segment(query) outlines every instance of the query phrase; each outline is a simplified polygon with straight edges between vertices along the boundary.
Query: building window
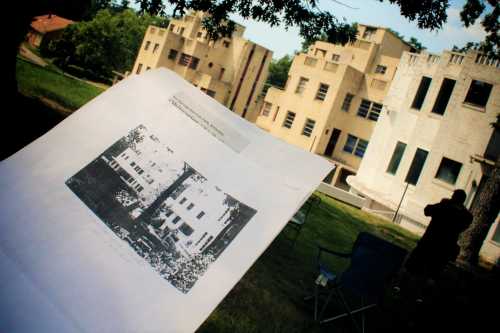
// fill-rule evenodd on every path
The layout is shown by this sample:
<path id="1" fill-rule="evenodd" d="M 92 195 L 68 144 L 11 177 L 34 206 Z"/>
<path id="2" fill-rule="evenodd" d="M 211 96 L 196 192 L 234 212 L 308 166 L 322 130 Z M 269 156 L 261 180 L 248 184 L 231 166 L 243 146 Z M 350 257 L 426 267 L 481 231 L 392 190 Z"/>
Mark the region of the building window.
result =
<path id="1" fill-rule="evenodd" d="M 150 70 L 152 68 L 149 66 L 147 66 L 146 70 Z"/>
<path id="2" fill-rule="evenodd" d="M 179 229 L 184 235 L 189 236 L 193 233 L 194 230 L 188 225 L 188 224 L 184 223 L 179 227 Z"/>
<path id="3" fill-rule="evenodd" d="M 321 49 L 317 48 L 316 47 L 315 54 L 313 55 L 318 56 L 325 57 L 326 55 L 326 50 Z"/>
<path id="4" fill-rule="evenodd" d="M 143 191 L 144 187 L 143 189 L 143 186 L 138 186 L 137 191 L 138 193 L 139 191 L 139 193 Z"/>
<path id="5" fill-rule="evenodd" d="M 350 108 L 352 100 L 353 100 L 354 95 L 347 93 L 345 96 L 341 109 L 342 110 L 346 112 L 348 112 Z"/>
<path id="6" fill-rule="evenodd" d="M 420 175 L 425 163 L 428 153 L 428 152 L 422 149 L 418 148 L 417 149 L 408 172 L 404 182 L 406 182 L 413 185 L 416 185 L 418 181 Z"/>
<path id="7" fill-rule="evenodd" d="M 357 141 L 358 138 L 355 136 L 348 134 L 348 136 L 345 144 L 343 150 L 345 152 L 352 154 L 354 151 Z"/>
<path id="8" fill-rule="evenodd" d="M 183 35 L 182 34 L 184 33 L 185 29 L 186 28 L 182 27 L 179 29 L 179 34 Z"/>
<path id="9" fill-rule="evenodd" d="M 201 219 L 205 214 L 206 213 L 202 211 L 197 215 L 197 219 Z"/>
<path id="10" fill-rule="evenodd" d="M 144 50 L 148 50 L 151 43 L 150 41 L 147 41 L 145 45 Z"/>
<path id="11" fill-rule="evenodd" d="M 443 81 L 439 92 L 432 110 L 432 113 L 436 113 L 437 114 L 442 115 L 444 114 L 450 98 L 452 94 L 454 86 L 456 81 L 451 79 L 445 78 Z"/>
<path id="12" fill-rule="evenodd" d="M 174 24 L 170 24 L 169 29 L 171 31 L 173 31 L 175 27 L 175 25 Z"/>
<path id="13" fill-rule="evenodd" d="M 377 65 L 375 71 L 375 73 L 380 74 L 385 74 L 387 69 L 387 67 L 382 65 Z"/>
<path id="14" fill-rule="evenodd" d="M 340 59 L 340 55 L 338 54 L 333 54 L 331 59 L 333 60 L 331 61 L 338 62 L 339 62 Z"/>
<path id="15" fill-rule="evenodd" d="M 181 205 L 185 203 L 187 200 L 187 199 L 188 198 L 184 197 L 180 200 L 179 204 L 181 204 Z"/>
<path id="16" fill-rule="evenodd" d="M 195 205 L 192 203 L 191 203 L 187 206 L 187 210 L 191 210 Z"/>
<path id="17" fill-rule="evenodd" d="M 200 239 L 195 243 L 195 246 L 198 246 L 201 241 L 207 236 L 207 232 L 204 232 Z"/>
<path id="18" fill-rule="evenodd" d="M 175 60 L 177 56 L 178 52 L 178 51 L 174 49 L 170 49 L 168 56 L 168 59 L 176 61 Z"/>
<path id="19" fill-rule="evenodd" d="M 423 76 L 421 80 L 416 94 L 411 107 L 416 110 L 420 110 L 422 106 L 429 88 L 432 80 L 431 78 Z"/>
<path id="20" fill-rule="evenodd" d="M 329 87 L 329 85 L 321 83 L 315 97 L 315 99 L 323 101 L 324 100 L 325 100 Z"/>
<path id="21" fill-rule="evenodd" d="M 403 155 L 406 148 L 406 144 L 398 141 L 395 148 L 393 153 L 386 171 L 388 173 L 395 175 L 397 171 Z"/>
<path id="22" fill-rule="evenodd" d="M 476 80 L 472 80 L 472 81 L 467 94 L 464 102 L 475 105 L 481 107 L 485 107 L 487 103 L 493 86 L 491 84 Z"/>
<path id="23" fill-rule="evenodd" d="M 180 58 L 179 59 L 178 63 L 182 66 L 186 66 L 192 69 L 196 69 L 199 62 L 199 59 L 195 57 L 182 53 Z"/>
<path id="24" fill-rule="evenodd" d="M 302 77 L 300 77 L 299 82 L 296 88 L 295 93 L 300 94 L 305 90 L 305 87 L 309 79 Z"/>
<path id="25" fill-rule="evenodd" d="M 364 39 L 370 40 L 375 34 L 377 30 L 376 28 L 372 27 L 366 27 L 362 37 Z"/>
<path id="26" fill-rule="evenodd" d="M 156 42 L 153 48 L 153 51 L 152 52 L 154 53 L 158 50 L 159 46 L 158 42 L 157 44 Z"/>
<path id="27" fill-rule="evenodd" d="M 213 238 L 213 236 L 209 236 L 208 238 L 200 249 L 200 251 L 206 250 L 205 249 L 210 242 Z"/>
<path id="28" fill-rule="evenodd" d="M 262 115 L 267 117 L 267 115 L 268 117 L 272 108 L 272 104 L 267 102 L 264 102 L 264 104 L 262 110 Z"/>
<path id="29" fill-rule="evenodd" d="M 219 75 L 218 80 L 222 80 L 223 76 L 225 72 L 225 68 L 222 67 L 220 70 L 220 71 Z"/>
<path id="30" fill-rule="evenodd" d="M 453 160 L 443 157 L 437 172 L 435 178 L 439 179 L 449 184 L 453 185 L 455 184 L 461 169 L 462 163 L 457 162 Z"/>
<path id="31" fill-rule="evenodd" d="M 202 32 L 200 31 L 201 32 L 197 32 L 197 38 L 201 38 L 202 36 Z"/>
<path id="32" fill-rule="evenodd" d="M 363 157 L 368 145 L 368 141 L 362 139 L 357 137 L 350 134 L 349 133 L 346 142 L 344 146 L 343 151 L 354 155 L 362 158 Z"/>
<path id="33" fill-rule="evenodd" d="M 223 41 L 223 45 L 225 48 L 229 48 L 230 44 L 231 43 L 227 41 Z"/>
<path id="34" fill-rule="evenodd" d="M 372 102 L 368 100 L 363 99 L 360 105 L 358 110 L 357 115 L 361 117 L 371 119 L 369 120 L 377 121 L 379 117 L 382 107 L 382 105 L 378 103 Z"/>
<path id="35" fill-rule="evenodd" d="M 142 69 L 142 67 L 143 65 L 139 63 L 137 69 L 136 74 L 140 74 L 140 73 Z"/>
<path id="36" fill-rule="evenodd" d="M 216 92 L 212 90 L 207 89 L 206 92 L 207 95 L 213 98 L 215 98 Z"/>
<path id="37" fill-rule="evenodd" d="M 314 120 L 307 118 L 302 133 L 302 135 L 309 137 L 310 137 L 314 128 L 315 124 L 315 120 Z"/>
<path id="38" fill-rule="evenodd" d="M 290 129 L 292 126 L 294 119 L 296 115 L 294 112 L 288 111 L 283 124 L 283 127 Z"/>
<path id="39" fill-rule="evenodd" d="M 172 221 L 173 225 L 174 224 L 178 223 L 181 219 L 179 216 L 175 216 L 175 217 Z"/>
<path id="40" fill-rule="evenodd" d="M 359 139 L 354 153 L 357 156 L 361 158 L 363 157 L 368 145 L 368 141 L 367 140 Z"/>
<path id="41" fill-rule="evenodd" d="M 278 105 L 276 108 L 276 112 L 275 112 L 272 120 L 274 123 L 276 119 L 279 112 L 280 107 Z"/>

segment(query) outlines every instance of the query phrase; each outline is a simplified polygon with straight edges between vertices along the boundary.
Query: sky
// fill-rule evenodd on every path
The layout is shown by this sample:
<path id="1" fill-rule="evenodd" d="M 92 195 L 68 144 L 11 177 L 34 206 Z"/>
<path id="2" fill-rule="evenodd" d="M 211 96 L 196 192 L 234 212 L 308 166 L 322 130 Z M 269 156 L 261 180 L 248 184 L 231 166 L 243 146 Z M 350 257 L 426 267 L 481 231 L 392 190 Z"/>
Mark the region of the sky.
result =
<path id="1" fill-rule="evenodd" d="M 447 49 L 451 49 L 453 45 L 462 46 L 471 41 L 481 41 L 486 34 L 478 22 L 474 25 L 466 29 L 461 23 L 459 14 L 463 5 L 464 1 L 452 0 L 448 13 L 448 20 L 441 30 L 437 31 L 420 30 L 414 22 L 410 22 L 400 15 L 399 7 L 386 2 L 382 3 L 376 0 L 341 0 L 341 2 L 358 9 L 352 9 L 342 5 L 333 0 L 319 0 L 319 7 L 323 10 L 328 11 L 340 19 L 344 18 L 349 22 L 355 22 L 377 26 L 387 27 L 399 32 L 407 40 L 411 37 L 416 37 L 430 52 L 439 53 Z M 244 19 L 238 16 L 231 16 L 234 21 L 246 26 L 245 37 L 273 51 L 273 58 L 279 58 L 287 54 L 293 54 L 295 50 L 300 50 L 302 41 L 298 34 L 298 29 L 293 27 L 287 30 L 281 27 L 271 27 L 264 23 Z"/>

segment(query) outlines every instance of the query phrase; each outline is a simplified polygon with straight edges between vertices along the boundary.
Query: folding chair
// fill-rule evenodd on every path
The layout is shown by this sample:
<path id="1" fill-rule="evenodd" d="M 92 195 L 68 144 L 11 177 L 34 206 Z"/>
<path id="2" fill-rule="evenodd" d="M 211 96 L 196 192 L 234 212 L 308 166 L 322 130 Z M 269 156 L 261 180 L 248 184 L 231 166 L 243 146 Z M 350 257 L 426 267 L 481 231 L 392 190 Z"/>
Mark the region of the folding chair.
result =
<path id="1" fill-rule="evenodd" d="M 292 243 L 292 248 L 294 247 L 302 228 L 307 221 L 310 215 L 311 209 L 318 206 L 321 202 L 321 197 L 312 194 L 299 210 L 295 214 L 292 218 L 288 223 L 286 227 L 293 230 L 295 234 L 291 239 Z"/>
<path id="2" fill-rule="evenodd" d="M 341 253 L 318 246 L 317 265 L 320 273 L 316 281 L 314 295 L 308 298 L 314 298 L 314 319 L 322 324 L 346 317 L 350 318 L 356 330 L 364 332 L 365 328 L 364 312 L 376 306 L 383 294 L 388 283 L 399 270 L 408 252 L 404 249 L 367 232 L 360 232 L 352 248 L 352 253 Z M 329 269 L 322 261 L 324 253 L 350 259 L 349 267 L 339 275 Z M 326 309 L 334 294 L 343 306 L 345 312 L 329 318 L 323 318 Z M 350 290 L 353 295 L 360 298 L 361 304 L 359 308 L 353 310 L 342 292 L 344 288 Z M 322 306 L 321 310 L 318 315 L 318 308 L 321 288 L 325 289 L 327 297 Z M 361 313 L 362 330 L 353 315 Z"/>

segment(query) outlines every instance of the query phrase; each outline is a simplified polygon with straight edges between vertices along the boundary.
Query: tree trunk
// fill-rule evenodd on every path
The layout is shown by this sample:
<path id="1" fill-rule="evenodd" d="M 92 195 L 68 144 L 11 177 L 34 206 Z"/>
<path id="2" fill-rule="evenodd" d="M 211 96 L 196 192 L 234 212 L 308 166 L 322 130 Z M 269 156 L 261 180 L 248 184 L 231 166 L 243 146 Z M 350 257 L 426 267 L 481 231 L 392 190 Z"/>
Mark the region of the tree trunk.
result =
<path id="1" fill-rule="evenodd" d="M 194 173 L 194 169 L 186 165 L 185 169 L 182 175 L 177 179 L 155 199 L 155 201 L 146 209 L 144 211 L 137 219 L 145 223 L 149 223 L 155 212 L 161 205 L 175 190 L 179 186 L 186 180 Z"/>
<path id="2" fill-rule="evenodd" d="M 473 221 L 471 225 L 463 234 L 460 241 L 461 251 L 457 260 L 464 261 L 470 265 L 476 266 L 479 261 L 479 252 L 491 226 L 499 214 L 500 206 L 500 157 L 498 157 L 495 165 L 492 169 L 489 175 L 484 176 L 479 187 L 471 209 L 473 217 Z"/>

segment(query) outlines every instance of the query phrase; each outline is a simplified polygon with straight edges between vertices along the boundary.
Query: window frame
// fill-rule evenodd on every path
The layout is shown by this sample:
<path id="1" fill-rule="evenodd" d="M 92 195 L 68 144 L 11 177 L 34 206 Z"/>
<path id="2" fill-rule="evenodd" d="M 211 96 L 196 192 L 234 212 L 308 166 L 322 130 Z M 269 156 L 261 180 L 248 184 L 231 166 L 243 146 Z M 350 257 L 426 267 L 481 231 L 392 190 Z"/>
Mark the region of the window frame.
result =
<path id="1" fill-rule="evenodd" d="M 310 118 L 306 118 L 306 120 L 304 123 L 304 127 L 303 127 L 301 135 L 308 137 L 312 137 L 311 136 L 314 130 L 316 122 L 316 120 Z"/>
<path id="2" fill-rule="evenodd" d="M 476 107 L 484 109 L 488 103 L 492 92 L 493 90 L 494 85 L 491 83 L 484 81 L 472 79 L 470 83 L 465 97 L 463 103 Z M 485 99 L 484 104 L 480 104 L 467 100 L 470 98 L 471 94 L 471 90 L 475 82 L 483 84 L 489 86 L 489 90 L 487 94 L 486 101 Z M 474 98 L 474 96 L 471 97 Z"/>
<path id="3" fill-rule="evenodd" d="M 288 129 L 290 129 L 294 126 L 293 125 L 296 115 L 296 113 L 292 111 L 287 111 L 287 113 L 283 122 L 282 127 L 284 127 Z M 290 121 L 289 116 L 291 116 L 291 120 Z"/>

